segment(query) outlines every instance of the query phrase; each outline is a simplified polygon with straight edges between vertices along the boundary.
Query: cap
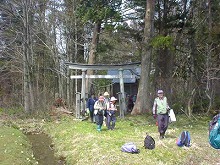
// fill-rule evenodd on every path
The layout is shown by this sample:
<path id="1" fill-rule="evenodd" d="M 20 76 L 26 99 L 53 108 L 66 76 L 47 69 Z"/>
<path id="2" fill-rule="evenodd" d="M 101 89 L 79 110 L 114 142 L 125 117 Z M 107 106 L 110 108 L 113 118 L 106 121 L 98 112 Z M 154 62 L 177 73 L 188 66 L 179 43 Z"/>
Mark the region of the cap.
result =
<path id="1" fill-rule="evenodd" d="M 103 96 L 104 95 L 105 96 L 109 96 L 109 93 L 108 92 L 104 92 Z"/>
<path id="2" fill-rule="evenodd" d="M 161 94 L 163 93 L 163 90 L 157 90 L 159 91 L 156 93 Z"/>
<path id="3" fill-rule="evenodd" d="M 116 101 L 117 99 L 115 97 L 111 97 L 110 101 Z"/>
<path id="4" fill-rule="evenodd" d="M 99 99 L 99 101 L 104 101 L 105 98 L 102 96 L 100 96 Z"/>

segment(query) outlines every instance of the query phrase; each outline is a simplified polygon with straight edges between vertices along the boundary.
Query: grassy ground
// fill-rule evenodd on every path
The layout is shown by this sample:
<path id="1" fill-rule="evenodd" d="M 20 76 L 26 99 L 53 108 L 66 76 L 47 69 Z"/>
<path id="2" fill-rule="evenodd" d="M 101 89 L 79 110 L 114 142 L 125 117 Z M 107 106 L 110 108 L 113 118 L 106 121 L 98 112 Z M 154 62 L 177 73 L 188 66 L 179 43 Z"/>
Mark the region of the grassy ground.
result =
<path id="1" fill-rule="evenodd" d="M 63 118 L 58 122 L 50 122 L 45 125 L 44 129 L 53 139 L 56 146 L 57 154 L 65 157 L 68 165 L 78 164 L 83 165 L 93 164 L 108 165 L 133 165 L 146 164 L 156 165 L 190 164 L 197 165 L 215 164 L 220 163 L 220 159 L 219 157 L 220 151 L 212 149 L 208 142 L 208 121 L 211 119 L 207 117 L 197 116 L 197 120 L 192 121 L 183 116 L 177 116 L 177 122 L 170 124 L 165 139 L 161 140 L 158 137 L 157 127 L 155 126 L 155 122 L 151 116 L 126 116 L 125 119 L 117 119 L 116 128 L 114 131 L 108 131 L 105 126 L 101 132 L 96 132 L 96 125 L 87 121 L 78 121 L 68 117 Z M 192 146 L 188 148 L 184 147 L 181 148 L 176 145 L 176 140 L 182 130 L 188 130 L 191 134 L 192 142 Z M 124 153 L 120 151 L 122 145 L 127 142 L 134 142 L 140 150 L 140 154 L 134 154 Z M 143 148 L 143 142 L 147 131 L 156 141 L 156 148 L 153 150 L 147 150 Z"/>
<path id="2" fill-rule="evenodd" d="M 116 129 L 112 131 L 108 131 L 104 126 L 101 132 L 96 132 L 96 125 L 88 121 L 80 121 L 71 116 L 67 116 L 63 117 L 59 120 L 37 119 L 11 119 L 4 124 L 4 122 L 0 122 L 0 145 L 1 149 L 0 154 L 0 164 L 6 165 L 17 164 L 15 165 L 35 164 L 36 162 L 32 156 L 31 146 L 22 132 L 42 131 L 48 134 L 52 139 L 54 144 L 55 152 L 58 157 L 66 157 L 66 165 L 100 165 L 140 165 L 144 164 L 148 165 L 186 165 L 190 164 L 195 165 L 216 165 L 220 163 L 220 150 L 216 150 L 211 147 L 208 142 L 208 122 L 210 121 L 210 117 L 200 116 L 196 116 L 197 120 L 190 120 L 183 115 L 177 115 L 177 122 L 170 124 L 165 139 L 161 140 L 158 137 L 157 127 L 152 116 L 143 115 L 141 116 L 127 116 L 123 119 L 117 118 Z M 188 130 L 191 135 L 192 143 L 191 147 L 178 147 L 176 144 L 176 140 L 182 130 Z M 140 150 L 140 154 L 132 154 L 121 152 L 121 146 L 127 142 L 134 142 Z M 156 148 L 153 150 L 147 150 L 143 148 L 143 143 L 146 133 L 150 134 L 156 140 Z"/>
<path id="3" fill-rule="evenodd" d="M 37 164 L 36 160 L 33 157 L 31 146 L 26 137 L 21 131 L 12 127 L 5 126 L 1 126 L 0 129 L 0 164 L 3 165 L 30 165 Z"/>

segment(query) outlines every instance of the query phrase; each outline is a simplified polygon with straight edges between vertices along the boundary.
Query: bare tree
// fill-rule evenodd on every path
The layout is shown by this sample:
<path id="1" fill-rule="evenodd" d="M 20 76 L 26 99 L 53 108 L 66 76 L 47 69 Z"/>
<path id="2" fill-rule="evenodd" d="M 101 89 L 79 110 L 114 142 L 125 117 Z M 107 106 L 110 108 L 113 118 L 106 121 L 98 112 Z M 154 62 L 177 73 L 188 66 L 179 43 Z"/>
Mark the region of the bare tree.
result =
<path id="1" fill-rule="evenodd" d="M 33 86 L 33 58 L 32 41 L 30 28 L 31 24 L 31 12 L 32 0 L 25 0 L 21 3 L 23 6 L 23 73 L 24 97 L 24 108 L 27 113 L 29 113 L 33 110 L 34 106 Z"/>

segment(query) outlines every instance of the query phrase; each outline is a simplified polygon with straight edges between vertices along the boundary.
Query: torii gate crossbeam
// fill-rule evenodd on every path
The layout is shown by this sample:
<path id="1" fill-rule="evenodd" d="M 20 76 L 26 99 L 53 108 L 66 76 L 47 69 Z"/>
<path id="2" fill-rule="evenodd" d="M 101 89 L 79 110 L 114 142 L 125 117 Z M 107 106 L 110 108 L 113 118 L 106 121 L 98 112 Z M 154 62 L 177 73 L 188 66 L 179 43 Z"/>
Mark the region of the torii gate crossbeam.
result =
<path id="1" fill-rule="evenodd" d="M 133 69 L 137 68 L 141 63 L 141 62 L 130 63 L 124 64 L 84 64 L 74 63 L 66 62 L 65 64 L 69 66 L 69 69 L 79 69 L 84 70 L 82 69 L 89 70 L 116 70 L 120 69 L 124 70 Z"/>

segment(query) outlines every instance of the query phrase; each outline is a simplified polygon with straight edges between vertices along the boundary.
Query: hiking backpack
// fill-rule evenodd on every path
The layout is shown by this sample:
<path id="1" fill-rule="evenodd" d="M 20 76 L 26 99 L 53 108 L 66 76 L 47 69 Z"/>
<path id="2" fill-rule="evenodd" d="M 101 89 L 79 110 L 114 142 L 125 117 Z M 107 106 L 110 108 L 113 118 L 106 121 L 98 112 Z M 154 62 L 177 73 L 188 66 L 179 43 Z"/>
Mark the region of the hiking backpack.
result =
<path id="1" fill-rule="evenodd" d="M 190 144 L 191 140 L 190 133 L 187 131 L 182 131 L 178 139 L 177 140 L 176 144 L 180 147 L 184 146 L 188 147 L 192 144 Z"/>
<path id="2" fill-rule="evenodd" d="M 210 120 L 209 127 L 209 142 L 212 147 L 216 149 L 220 149 L 220 114 L 216 115 L 215 115 L 212 120 L 211 122 Z"/>
<path id="3" fill-rule="evenodd" d="M 135 153 L 138 154 L 140 152 L 139 149 L 137 149 L 136 145 L 132 142 L 127 142 L 129 143 L 125 143 L 121 148 L 121 151 L 124 152 L 135 154 Z"/>
<path id="4" fill-rule="evenodd" d="M 147 135 L 146 136 L 144 140 L 144 145 L 145 149 L 150 149 L 151 150 L 155 148 L 155 141 L 151 136 Z"/>

